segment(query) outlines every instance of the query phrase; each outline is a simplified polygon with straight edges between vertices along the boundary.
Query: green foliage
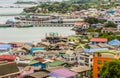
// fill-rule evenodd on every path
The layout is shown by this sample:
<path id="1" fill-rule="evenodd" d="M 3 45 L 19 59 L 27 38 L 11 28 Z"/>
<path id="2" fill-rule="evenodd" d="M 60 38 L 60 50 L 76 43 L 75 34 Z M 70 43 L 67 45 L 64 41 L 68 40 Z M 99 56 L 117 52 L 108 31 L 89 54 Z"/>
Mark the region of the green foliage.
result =
<path id="1" fill-rule="evenodd" d="M 84 20 L 84 21 L 89 23 L 92 24 L 103 23 L 107 21 L 105 20 L 92 17 L 89 17 Z"/>
<path id="2" fill-rule="evenodd" d="M 116 28 L 118 26 L 116 24 L 112 22 L 109 22 L 105 24 L 105 27 L 111 27 Z"/>
<path id="3" fill-rule="evenodd" d="M 102 28 L 98 28 L 94 31 L 97 32 L 101 33 Z"/>
<path id="4" fill-rule="evenodd" d="M 112 33 L 101 33 L 100 32 L 99 37 L 104 38 L 108 38 L 108 40 L 111 40 L 116 39 L 120 40 L 120 36 Z"/>
<path id="5" fill-rule="evenodd" d="M 44 3 L 39 5 L 41 6 L 32 7 L 25 9 L 24 8 L 24 12 L 30 13 L 28 12 L 36 13 L 36 10 L 37 12 L 38 13 L 54 13 L 52 12 L 61 13 L 68 13 L 74 11 L 78 11 L 84 9 L 93 8 L 100 9 L 101 5 L 100 7 L 100 3 L 99 0 L 71 0 L 67 1 L 59 2 L 48 3 L 50 4 Z M 118 5 L 120 5 L 120 4 L 117 4 L 113 2 L 113 3 L 108 4 L 107 5 L 108 1 L 101 0 L 104 2 L 101 2 L 105 4 L 106 5 L 102 5 L 103 10 L 104 9 L 108 9 L 114 7 Z M 43 10 L 38 11 L 37 10 L 39 9 L 37 8 L 41 8 Z"/>
<path id="6" fill-rule="evenodd" d="M 93 28 L 89 28 L 88 27 L 87 32 L 94 32 L 95 30 Z"/>
<path id="7" fill-rule="evenodd" d="M 120 60 L 114 60 L 112 61 L 106 62 L 100 70 L 100 75 L 101 73 L 102 78 L 116 78 L 120 77 Z"/>

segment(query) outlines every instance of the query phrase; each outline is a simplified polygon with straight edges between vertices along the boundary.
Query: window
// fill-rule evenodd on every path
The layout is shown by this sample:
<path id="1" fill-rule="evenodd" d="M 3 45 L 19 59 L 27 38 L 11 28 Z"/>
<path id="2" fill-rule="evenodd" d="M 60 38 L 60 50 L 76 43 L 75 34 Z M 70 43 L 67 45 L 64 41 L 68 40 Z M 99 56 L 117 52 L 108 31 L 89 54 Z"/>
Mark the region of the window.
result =
<path id="1" fill-rule="evenodd" d="M 74 61 L 74 58 L 71 58 L 71 61 Z"/>
<path id="2" fill-rule="evenodd" d="M 100 67 L 97 68 L 99 72 L 100 68 Z"/>
<path id="3" fill-rule="evenodd" d="M 98 60 L 98 64 L 102 64 L 102 61 L 100 60 Z"/>
<path id="4" fill-rule="evenodd" d="M 80 57 L 81 60 L 84 60 L 84 57 Z"/>

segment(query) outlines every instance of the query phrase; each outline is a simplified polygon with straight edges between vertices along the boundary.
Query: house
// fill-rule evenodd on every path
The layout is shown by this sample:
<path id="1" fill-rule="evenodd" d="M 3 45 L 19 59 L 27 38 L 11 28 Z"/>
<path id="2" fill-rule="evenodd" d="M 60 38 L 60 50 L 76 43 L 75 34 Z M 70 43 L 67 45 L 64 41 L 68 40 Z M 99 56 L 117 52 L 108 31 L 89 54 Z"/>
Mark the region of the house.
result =
<path id="1" fill-rule="evenodd" d="M 20 77 L 21 78 L 23 78 L 27 75 L 34 73 L 34 70 L 30 67 L 27 68 L 27 69 L 21 72 Z"/>
<path id="2" fill-rule="evenodd" d="M 11 49 L 11 45 L 9 44 L 0 44 L 0 51 L 7 51 Z"/>
<path id="3" fill-rule="evenodd" d="M 77 32 L 81 32 L 84 31 L 90 27 L 90 24 L 86 22 L 75 22 L 75 24 L 73 30 Z"/>
<path id="4" fill-rule="evenodd" d="M 68 52 L 67 50 L 63 56 L 66 61 L 66 62 L 70 63 L 74 63 L 78 60 L 75 59 L 77 58 L 75 52 L 76 51 L 68 50 Z"/>
<path id="5" fill-rule="evenodd" d="M 37 50 L 33 51 L 33 54 L 31 55 L 35 56 L 44 57 L 45 56 L 45 52 L 47 51 L 41 50 Z"/>
<path id="6" fill-rule="evenodd" d="M 13 48 L 12 50 L 12 54 L 15 55 L 19 55 L 17 56 L 24 55 L 28 55 L 30 53 L 24 49 L 20 48 Z"/>
<path id="7" fill-rule="evenodd" d="M 12 77 L 16 78 L 20 78 L 20 72 L 18 68 L 16 63 L 12 62 L 0 62 L 0 78 L 14 78 Z"/>
<path id="8" fill-rule="evenodd" d="M 115 39 L 110 41 L 109 40 L 108 44 L 114 46 L 120 46 L 120 40 Z"/>
<path id="9" fill-rule="evenodd" d="M 87 66 L 87 67 L 91 68 L 93 64 L 93 60 L 91 59 L 93 59 L 93 55 L 90 53 L 80 53 L 77 57 L 79 65 L 83 66 Z"/>
<path id="10" fill-rule="evenodd" d="M 41 50 L 39 51 L 44 50 L 44 47 L 32 47 L 30 50 L 30 54 L 33 55 L 33 52 L 37 50 Z"/>
<path id="11" fill-rule="evenodd" d="M 118 55 L 118 53 L 114 51 L 105 51 L 107 52 L 103 51 L 99 51 L 95 53 L 94 52 L 93 63 L 93 78 L 100 78 L 100 72 L 99 74 L 100 67 L 102 67 L 103 66 L 105 62 L 110 61 L 114 59 L 120 59 L 120 55 Z"/>
<path id="12" fill-rule="evenodd" d="M 94 44 L 103 43 L 107 43 L 108 41 L 108 39 L 106 38 L 91 38 L 90 40 L 90 44 Z"/>
<path id="13" fill-rule="evenodd" d="M 24 78 L 45 78 L 49 77 L 49 72 L 45 71 L 37 71 L 39 72 L 35 72 L 31 74 L 25 76 Z"/>
<path id="14" fill-rule="evenodd" d="M 31 66 L 39 67 L 44 68 L 46 68 L 46 64 L 38 61 L 37 60 L 33 60 L 28 64 Z"/>
<path id="15" fill-rule="evenodd" d="M 50 74 L 51 77 L 60 78 L 76 78 L 77 73 L 74 72 L 67 69 L 62 68 L 64 69 L 59 69 L 51 71 Z"/>
<path id="16" fill-rule="evenodd" d="M 118 28 L 113 28 L 107 27 L 109 28 L 104 28 L 100 31 L 102 32 L 109 33 L 120 33 L 120 29 Z M 119 26 L 118 25 L 118 27 L 119 27 Z"/>
<path id="17" fill-rule="evenodd" d="M 8 44 L 12 45 L 13 48 L 20 47 L 24 46 L 26 44 L 22 42 L 12 42 Z"/>
<path id="18" fill-rule="evenodd" d="M 50 62 L 46 63 L 46 64 L 48 68 L 53 67 L 60 66 L 64 64 L 65 62 L 61 60 L 55 60 L 54 62 Z"/>
<path id="19" fill-rule="evenodd" d="M 77 76 L 78 78 L 82 78 L 90 76 L 88 77 L 90 77 L 92 73 L 91 70 L 92 69 L 87 66 L 79 66 L 77 67 L 72 67 L 70 70 L 74 72 L 78 73 Z"/>
<path id="20" fill-rule="evenodd" d="M 5 61 L 15 61 L 16 60 L 16 56 L 14 55 L 0 55 L 0 60 Z"/>

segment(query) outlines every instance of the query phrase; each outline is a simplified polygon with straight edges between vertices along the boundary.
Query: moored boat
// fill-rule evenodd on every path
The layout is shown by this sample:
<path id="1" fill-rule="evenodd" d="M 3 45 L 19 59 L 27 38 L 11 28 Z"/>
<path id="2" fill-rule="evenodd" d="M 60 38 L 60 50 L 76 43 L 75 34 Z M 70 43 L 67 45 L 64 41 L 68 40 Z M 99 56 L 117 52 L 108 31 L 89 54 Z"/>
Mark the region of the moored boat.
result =
<path id="1" fill-rule="evenodd" d="M 26 28 L 33 27 L 33 25 L 16 25 L 17 28 Z"/>
<path id="2" fill-rule="evenodd" d="M 10 24 L 0 24 L 0 28 L 5 28 L 12 27 L 12 25 Z"/>

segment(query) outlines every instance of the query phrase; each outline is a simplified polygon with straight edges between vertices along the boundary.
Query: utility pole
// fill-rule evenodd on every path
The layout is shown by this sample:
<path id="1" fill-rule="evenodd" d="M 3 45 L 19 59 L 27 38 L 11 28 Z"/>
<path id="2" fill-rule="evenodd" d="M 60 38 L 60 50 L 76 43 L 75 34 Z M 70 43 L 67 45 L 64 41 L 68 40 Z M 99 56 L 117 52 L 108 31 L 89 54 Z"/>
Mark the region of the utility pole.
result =
<path id="1" fill-rule="evenodd" d="M 102 9 L 102 0 L 100 0 L 100 12 Z"/>

